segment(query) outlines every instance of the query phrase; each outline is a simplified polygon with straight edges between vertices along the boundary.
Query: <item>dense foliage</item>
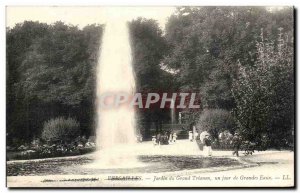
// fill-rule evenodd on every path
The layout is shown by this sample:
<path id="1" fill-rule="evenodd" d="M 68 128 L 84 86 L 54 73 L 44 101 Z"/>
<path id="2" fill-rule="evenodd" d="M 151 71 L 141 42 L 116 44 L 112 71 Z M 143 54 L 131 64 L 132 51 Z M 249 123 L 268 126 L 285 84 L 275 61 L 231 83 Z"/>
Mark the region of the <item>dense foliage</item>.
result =
<path id="1" fill-rule="evenodd" d="M 294 114 L 294 63 L 293 56 L 294 52 L 293 9 L 288 7 L 279 9 L 260 7 L 212 7 L 180 7 L 170 17 L 163 32 L 155 20 L 142 18 L 138 18 L 129 22 L 131 45 L 133 52 L 133 64 L 137 86 L 137 92 L 198 92 L 201 97 L 201 108 L 199 112 L 185 110 L 190 115 L 189 124 L 198 123 L 199 129 L 209 117 L 219 122 L 230 120 L 230 126 L 206 126 L 207 130 L 216 129 L 212 132 L 217 140 L 219 133 L 227 128 L 232 134 L 234 130 L 239 130 L 244 139 L 270 146 L 284 146 L 293 144 Z M 72 117 L 80 123 L 80 135 L 90 136 L 93 132 L 95 115 L 94 109 L 95 71 L 103 29 L 102 25 L 88 25 L 82 29 L 59 22 L 51 25 L 37 22 L 26 21 L 7 30 L 7 127 L 8 143 L 16 143 L 16 140 L 30 141 L 34 138 L 42 135 L 43 122 L 59 116 Z M 161 124 L 170 121 L 170 109 L 150 109 L 137 112 L 138 124 L 145 132 L 143 138 L 150 137 L 150 127 L 154 128 L 158 131 L 162 128 Z M 172 69 L 174 73 L 162 70 L 162 66 Z"/>
<path id="2" fill-rule="evenodd" d="M 171 48 L 170 54 L 165 57 L 164 63 L 181 71 L 176 77 L 177 85 L 180 90 L 198 90 L 202 96 L 202 104 L 204 108 L 220 108 L 231 109 L 235 107 L 235 103 L 231 91 L 232 83 L 236 73 L 238 61 L 247 66 L 252 66 L 257 59 L 256 44 L 262 29 L 269 39 L 275 41 L 277 40 L 279 26 L 283 29 L 282 33 L 288 33 L 291 37 L 293 34 L 293 10 L 289 8 L 274 12 L 267 11 L 264 7 L 184 7 L 178 9 L 176 13 L 170 17 L 169 21 L 166 26 L 166 38 Z"/>
<path id="3" fill-rule="evenodd" d="M 58 117 L 59 118 L 51 119 L 49 120 L 44 123 L 42 135 L 41 136 L 43 140 L 53 142 L 58 142 L 56 141 L 63 142 L 68 142 L 72 141 L 77 138 L 80 134 L 80 125 L 76 120 L 72 118 L 68 118 Z"/>
<path id="4" fill-rule="evenodd" d="M 7 123 L 8 143 L 12 142 L 13 138 L 21 139 L 27 141 L 40 136 L 43 126 L 44 121 L 60 116 L 68 116 L 76 118 L 80 123 L 82 135 L 88 135 L 92 130 L 94 122 L 94 98 L 95 78 L 94 73 L 98 56 L 99 44 L 102 32 L 102 26 L 90 25 L 82 29 L 59 22 L 52 25 L 37 22 L 25 21 L 24 23 L 18 24 L 13 29 L 7 29 Z"/>
<path id="5" fill-rule="evenodd" d="M 235 115 L 239 128 L 247 139 L 261 142 L 262 136 L 269 138 L 272 146 L 289 146 L 293 139 L 291 138 L 293 130 L 294 94 L 293 51 L 293 47 L 288 44 L 292 43 L 289 36 L 286 34 L 279 33 L 278 42 L 277 46 L 275 46 L 273 41 L 267 40 L 266 41 L 262 31 L 261 40 L 257 42 L 257 51 L 258 55 L 257 60 L 253 66 L 247 68 L 239 64 L 239 74 L 233 85 L 233 92 L 236 103 Z"/>
<path id="6" fill-rule="evenodd" d="M 214 139 L 218 139 L 218 136 L 220 132 L 229 131 L 233 133 L 235 128 L 235 124 L 234 120 L 229 111 L 221 109 L 207 109 L 202 112 L 198 121 L 195 126 L 199 129 L 199 133 L 203 132 L 204 131 L 208 131 Z"/>
<path id="7" fill-rule="evenodd" d="M 171 49 L 164 59 L 164 63 L 179 70 L 176 79 L 176 85 L 179 90 L 197 90 L 202 95 L 202 109 L 225 109 L 232 111 L 238 127 L 234 129 L 240 129 L 244 139 L 259 143 L 267 138 L 271 146 L 285 146 L 293 143 L 294 112 L 293 105 L 294 96 L 293 49 L 293 9 L 288 7 L 281 9 L 258 7 L 181 7 L 170 18 L 166 26 L 166 38 Z M 247 72 L 246 78 L 240 73 L 244 68 Z M 265 38 L 262 40 L 262 33 Z"/>
<path id="8" fill-rule="evenodd" d="M 161 70 L 160 63 L 164 56 L 168 50 L 168 45 L 158 24 L 155 20 L 139 18 L 134 20 L 129 24 L 131 38 L 131 44 L 133 52 L 133 64 L 136 77 L 137 88 L 137 92 L 146 94 L 149 92 L 163 92 L 172 91 L 172 83 L 173 77 L 165 71 Z M 141 111 L 137 111 L 138 123 L 139 130 L 145 130 L 144 139 L 150 139 L 151 136 L 150 129 L 154 124 L 157 131 L 161 128 L 161 123 L 166 122 L 170 119 L 169 114 L 169 109 L 142 109 Z"/>

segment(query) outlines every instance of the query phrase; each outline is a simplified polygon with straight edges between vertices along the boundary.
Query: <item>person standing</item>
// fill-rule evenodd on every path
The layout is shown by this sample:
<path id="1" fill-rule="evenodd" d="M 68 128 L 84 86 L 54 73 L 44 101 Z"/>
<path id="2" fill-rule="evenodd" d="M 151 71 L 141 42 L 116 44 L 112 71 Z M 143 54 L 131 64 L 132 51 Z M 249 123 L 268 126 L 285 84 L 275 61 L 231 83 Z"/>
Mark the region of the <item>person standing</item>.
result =
<path id="1" fill-rule="evenodd" d="M 153 146 L 156 146 L 157 145 L 156 136 L 152 136 L 152 140 Z"/>
<path id="2" fill-rule="evenodd" d="M 177 139 L 177 135 L 175 131 L 173 134 L 173 143 L 175 143 Z"/>
<path id="3" fill-rule="evenodd" d="M 161 140 L 162 137 L 160 133 L 158 133 L 156 137 L 156 143 L 159 147 L 161 144 L 161 142 L 162 138 Z"/>
<path id="4" fill-rule="evenodd" d="M 204 145 L 203 147 L 203 151 L 205 156 L 212 156 L 212 155 L 211 140 L 209 136 L 210 135 L 205 135 L 205 138 L 203 140 Z"/>
<path id="5" fill-rule="evenodd" d="M 170 145 L 171 143 L 172 145 L 173 140 L 172 136 L 173 138 L 173 135 L 171 131 L 169 135 L 169 140 L 168 140 Z"/>
<path id="6" fill-rule="evenodd" d="M 241 142 L 241 138 L 238 133 L 235 133 L 233 138 L 232 141 L 234 152 L 233 150 L 233 155 L 236 155 L 237 157 L 239 156 L 239 152 L 238 152 L 240 148 L 242 140 Z"/>
<path id="7" fill-rule="evenodd" d="M 161 138 L 161 144 L 164 145 L 168 145 L 168 136 L 167 132 L 163 132 L 165 133 L 161 136 L 162 140 Z"/>
<path id="8" fill-rule="evenodd" d="M 189 131 L 189 141 L 191 141 L 192 143 L 193 139 L 193 135 L 192 131 Z"/>

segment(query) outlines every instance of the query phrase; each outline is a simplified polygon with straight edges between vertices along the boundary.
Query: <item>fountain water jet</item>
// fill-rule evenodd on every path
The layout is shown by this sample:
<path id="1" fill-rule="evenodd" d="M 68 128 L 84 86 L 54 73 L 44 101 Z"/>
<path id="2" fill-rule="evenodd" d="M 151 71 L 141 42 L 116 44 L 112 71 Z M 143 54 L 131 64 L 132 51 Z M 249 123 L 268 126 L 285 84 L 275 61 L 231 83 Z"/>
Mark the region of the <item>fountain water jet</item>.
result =
<path id="1" fill-rule="evenodd" d="M 97 90 L 96 96 L 98 101 L 103 94 L 124 92 L 128 94 L 134 94 L 135 90 L 135 83 L 132 66 L 132 55 L 130 46 L 129 33 L 128 27 L 126 21 L 122 21 L 118 18 L 109 21 L 105 26 L 105 28 L 100 51 L 97 69 Z M 136 142 L 135 127 L 135 113 L 133 108 L 129 106 L 120 106 L 107 109 L 103 108 L 97 103 L 97 117 L 96 140 L 98 151 L 96 153 L 96 163 L 97 167 L 123 167 L 139 165 L 138 164 L 133 150 Z M 127 166 L 123 166 L 125 162 Z"/>

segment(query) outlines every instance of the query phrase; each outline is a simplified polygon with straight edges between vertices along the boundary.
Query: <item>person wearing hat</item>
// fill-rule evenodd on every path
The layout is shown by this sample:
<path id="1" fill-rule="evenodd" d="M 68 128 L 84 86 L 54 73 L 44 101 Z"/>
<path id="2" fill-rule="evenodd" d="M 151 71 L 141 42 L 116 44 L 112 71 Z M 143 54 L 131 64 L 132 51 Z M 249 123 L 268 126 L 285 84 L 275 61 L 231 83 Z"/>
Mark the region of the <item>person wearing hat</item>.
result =
<path id="1" fill-rule="evenodd" d="M 241 142 L 241 138 L 237 132 L 234 134 L 234 136 L 232 140 L 233 147 L 234 151 L 233 150 L 233 155 L 236 155 L 237 157 L 239 156 L 239 152 L 238 152 L 240 148 L 242 140 Z"/>
<path id="2" fill-rule="evenodd" d="M 205 156 L 212 156 L 212 154 L 211 141 L 209 135 L 205 135 L 205 138 L 203 140 L 204 145 L 203 147 L 203 151 Z"/>

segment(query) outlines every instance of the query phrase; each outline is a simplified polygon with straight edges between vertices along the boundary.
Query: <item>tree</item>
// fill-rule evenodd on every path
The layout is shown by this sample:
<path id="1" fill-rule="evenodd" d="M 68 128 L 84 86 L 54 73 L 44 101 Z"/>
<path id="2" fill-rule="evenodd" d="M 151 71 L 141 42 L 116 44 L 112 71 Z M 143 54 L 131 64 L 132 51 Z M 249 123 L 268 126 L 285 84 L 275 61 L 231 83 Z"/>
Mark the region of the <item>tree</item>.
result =
<path id="1" fill-rule="evenodd" d="M 76 117 L 80 122 L 82 134 L 89 135 L 93 128 L 94 119 L 95 75 L 94 73 L 97 62 L 102 31 L 102 26 L 92 25 L 87 26 L 81 30 L 77 27 L 58 22 L 52 25 L 43 24 L 36 22 L 26 22 L 19 24 L 12 29 L 8 29 L 7 33 L 8 83 L 8 130 L 9 138 L 18 137 L 29 140 L 40 135 L 43 122 L 52 117 L 65 116 L 69 116 Z"/>
<path id="2" fill-rule="evenodd" d="M 48 25 L 44 23 L 41 23 L 29 21 L 25 21 L 24 23 L 19 23 L 13 29 L 7 28 L 6 45 L 6 69 L 7 79 L 6 86 L 6 96 L 7 130 L 8 138 L 7 140 L 10 144 L 12 137 L 19 138 L 26 138 L 30 136 L 31 130 L 30 125 L 27 130 L 23 128 L 28 124 L 25 124 L 28 119 L 28 113 L 25 112 L 29 104 L 23 101 L 24 93 L 20 87 L 19 89 L 16 85 L 20 82 L 21 71 L 19 70 L 22 62 L 26 56 L 26 53 L 34 40 L 42 37 L 48 33 Z"/>
<path id="3" fill-rule="evenodd" d="M 133 52 L 133 64 L 135 72 L 137 85 L 137 90 L 141 91 L 152 90 L 163 90 L 169 86 L 164 80 L 168 80 L 168 76 L 161 70 L 160 66 L 161 60 L 167 51 L 167 44 L 163 36 L 162 31 L 155 20 L 151 19 L 138 18 L 138 19 L 131 21 L 129 25 L 132 43 L 131 44 Z"/>
<path id="4" fill-rule="evenodd" d="M 245 67 L 240 64 L 237 78 L 234 83 L 232 91 L 236 104 L 236 108 L 234 111 L 238 125 L 243 135 L 246 139 L 261 143 L 263 138 L 270 138 L 269 145 L 277 147 L 290 145 L 286 143 L 292 143 L 292 135 L 294 108 L 294 95 L 293 50 L 293 39 L 286 33 L 282 33 L 282 29 L 279 27 L 278 43 L 275 45 L 274 41 L 267 40 L 264 36 L 263 30 L 261 33 L 260 39 L 257 43 L 257 52 L 258 58 L 253 67 Z"/>
<path id="5" fill-rule="evenodd" d="M 257 58 L 256 51 L 256 39 L 259 37 L 261 28 L 263 28 L 269 39 L 276 40 L 277 33 L 276 30 L 280 27 L 284 28 L 283 32 L 292 35 L 293 19 L 293 13 L 292 8 L 287 8 L 280 10 L 269 10 L 264 7 L 210 7 L 180 7 L 170 18 L 166 26 L 166 38 L 171 49 L 165 57 L 164 62 L 166 65 L 179 70 L 175 83 L 179 90 L 198 91 L 202 94 L 202 106 L 206 108 L 222 108 L 230 110 L 235 107 L 234 99 L 230 91 L 236 73 L 238 60 L 245 66 L 253 66 Z"/>
<path id="6" fill-rule="evenodd" d="M 136 78 L 136 91 L 146 94 L 149 92 L 155 92 L 168 91 L 172 90 L 172 83 L 173 77 L 169 74 L 161 69 L 160 65 L 164 54 L 168 51 L 168 47 L 162 32 L 158 24 L 155 20 L 142 18 L 137 18 L 129 23 L 130 34 L 131 40 L 131 45 L 133 53 L 133 65 Z M 159 128 L 161 123 L 169 118 L 169 111 L 162 109 L 153 109 L 138 111 L 137 110 L 139 119 L 140 125 L 146 131 L 144 138 L 150 138 L 150 132 L 151 124 L 154 123 L 156 128 Z"/>

